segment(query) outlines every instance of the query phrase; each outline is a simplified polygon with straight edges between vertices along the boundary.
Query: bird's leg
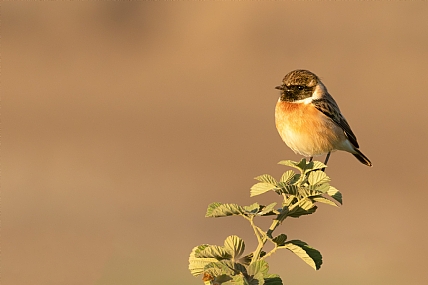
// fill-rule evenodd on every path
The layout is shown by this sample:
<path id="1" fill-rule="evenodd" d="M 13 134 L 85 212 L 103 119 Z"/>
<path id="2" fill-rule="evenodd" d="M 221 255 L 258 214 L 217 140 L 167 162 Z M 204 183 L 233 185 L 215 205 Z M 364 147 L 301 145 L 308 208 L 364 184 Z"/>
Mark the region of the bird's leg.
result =
<path id="1" fill-rule="evenodd" d="M 327 156 L 326 154 L 326 158 L 324 163 L 326 166 L 329 159 L 331 152 L 328 152 Z"/>
<path id="2" fill-rule="evenodd" d="M 326 166 L 329 159 L 331 152 L 328 152 L 327 156 L 326 154 L 326 158 L 324 163 Z M 323 168 L 322 170 L 324 173 L 325 169 L 325 168 Z"/>
<path id="3" fill-rule="evenodd" d="M 309 162 L 312 162 L 313 158 L 314 157 L 310 157 Z"/>

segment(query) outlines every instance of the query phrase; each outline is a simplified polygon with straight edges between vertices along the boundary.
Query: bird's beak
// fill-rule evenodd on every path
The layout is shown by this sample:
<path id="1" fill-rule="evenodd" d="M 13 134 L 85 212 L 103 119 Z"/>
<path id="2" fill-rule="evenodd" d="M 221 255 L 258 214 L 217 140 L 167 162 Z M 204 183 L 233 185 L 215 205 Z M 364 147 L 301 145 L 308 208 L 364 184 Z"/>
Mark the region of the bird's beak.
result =
<path id="1" fill-rule="evenodd" d="M 275 89 L 282 90 L 284 90 L 284 85 L 279 85 L 281 86 L 276 86 Z"/>

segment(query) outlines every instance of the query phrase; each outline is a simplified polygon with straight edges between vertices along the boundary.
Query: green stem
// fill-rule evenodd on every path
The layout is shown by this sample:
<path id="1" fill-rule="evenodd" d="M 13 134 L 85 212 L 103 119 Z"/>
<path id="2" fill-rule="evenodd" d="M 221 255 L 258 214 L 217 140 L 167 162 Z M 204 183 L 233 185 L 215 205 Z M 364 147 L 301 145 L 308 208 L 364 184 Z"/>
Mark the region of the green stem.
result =
<path id="1" fill-rule="evenodd" d="M 300 186 L 303 182 L 304 181 L 306 176 L 304 172 L 305 171 L 301 171 L 301 173 L 299 179 L 296 184 L 296 185 Z"/>
<path id="2" fill-rule="evenodd" d="M 252 262 L 251 260 L 252 263 L 260 259 L 260 255 L 263 248 L 268 239 L 268 238 L 272 239 L 272 234 L 273 232 L 278 226 L 286 217 L 285 210 L 288 214 L 288 211 L 287 206 L 284 206 L 280 214 L 276 217 L 278 218 L 274 219 L 266 234 L 261 235 L 256 234 L 259 243 L 253 255 Z M 253 223 L 252 218 L 250 221 L 256 233 L 256 229 L 254 224 Z M 259 234 L 262 232 L 258 227 L 256 228 L 260 230 Z M 269 254 L 269 255 L 273 253 L 272 250 Z M 281 213 L 285 213 L 283 214 L 281 216 Z"/>
<path id="3" fill-rule="evenodd" d="M 273 232 L 277 227 L 280 223 L 280 221 L 277 216 L 277 218 L 272 222 L 272 223 L 270 227 L 267 232 L 267 236 L 271 238 L 273 238 L 272 235 Z"/>
<path id="4" fill-rule="evenodd" d="M 248 219 L 250 222 L 251 226 L 252 226 L 256 236 L 259 243 L 262 242 L 263 236 L 262 231 L 259 227 L 255 225 L 253 220 L 254 216 L 249 217 Z"/>
<path id="5" fill-rule="evenodd" d="M 290 207 L 287 206 L 289 205 L 285 205 L 282 209 L 281 212 L 277 217 L 272 223 L 268 231 L 267 232 L 267 236 L 271 238 L 272 238 L 272 234 L 275 229 L 279 226 L 279 224 L 283 222 L 287 216 L 287 214 L 293 210 L 295 208 L 303 203 L 306 199 L 306 197 L 305 197 Z M 285 199 L 284 204 L 287 204 L 286 201 Z"/>
<path id="6" fill-rule="evenodd" d="M 268 257 L 272 255 L 274 253 L 275 253 L 278 248 L 276 244 L 275 245 L 275 246 L 271 251 L 261 258 L 261 260 L 263 260 Z"/>
<path id="7" fill-rule="evenodd" d="M 289 208 L 286 198 L 284 201 L 284 205 L 282 209 L 280 214 L 273 220 L 271 225 L 266 233 L 266 234 L 258 227 L 255 225 L 253 220 L 254 216 L 248 217 L 243 216 L 248 219 L 254 231 L 258 241 L 258 245 L 256 249 L 253 254 L 253 259 L 252 257 L 251 263 L 256 262 L 254 261 L 260 260 L 260 255 L 264 246 L 268 240 L 273 238 L 272 234 L 275 229 L 284 221 L 288 213 L 301 204 L 306 200 L 306 196 L 290 207 Z M 278 246 L 275 244 L 275 248 L 268 253 L 263 259 L 267 256 L 269 256 L 275 252 Z"/>
<path id="8" fill-rule="evenodd" d="M 254 224 L 253 220 L 254 216 L 252 216 L 247 219 L 250 221 L 251 226 L 252 226 L 258 241 L 258 245 L 256 249 L 253 254 L 253 259 L 252 257 L 251 263 L 255 262 L 255 261 L 259 260 L 262 249 L 267 240 L 267 238 L 262 230 Z"/>

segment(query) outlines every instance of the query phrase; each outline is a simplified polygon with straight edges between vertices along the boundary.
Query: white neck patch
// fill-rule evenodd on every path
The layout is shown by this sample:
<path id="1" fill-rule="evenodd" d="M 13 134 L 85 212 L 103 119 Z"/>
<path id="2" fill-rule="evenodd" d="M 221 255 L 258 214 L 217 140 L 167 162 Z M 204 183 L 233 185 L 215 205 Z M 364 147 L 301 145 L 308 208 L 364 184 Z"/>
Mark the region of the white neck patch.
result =
<path id="1" fill-rule="evenodd" d="M 312 97 L 308 97 L 308 98 L 303 99 L 295 101 L 293 102 L 298 103 L 310 104 L 313 100 L 313 99 Z"/>
<path id="2" fill-rule="evenodd" d="M 323 98 L 325 93 L 327 93 L 327 90 L 325 86 L 320 82 L 316 85 L 316 86 L 314 91 L 312 95 L 312 98 L 315 99 L 319 99 Z"/>

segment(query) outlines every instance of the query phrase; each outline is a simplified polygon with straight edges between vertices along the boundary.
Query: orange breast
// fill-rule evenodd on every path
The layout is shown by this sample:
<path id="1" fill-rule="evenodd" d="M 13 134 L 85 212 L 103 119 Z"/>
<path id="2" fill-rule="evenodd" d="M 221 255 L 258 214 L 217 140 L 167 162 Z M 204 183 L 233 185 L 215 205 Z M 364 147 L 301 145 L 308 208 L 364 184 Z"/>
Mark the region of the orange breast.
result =
<path id="1" fill-rule="evenodd" d="M 284 142 L 296 153 L 309 157 L 325 154 L 336 149 L 338 145 L 346 139 L 342 129 L 336 125 L 333 121 L 318 110 L 312 104 L 298 103 L 291 103 L 282 101 L 278 101 L 275 112 L 276 126 L 279 133 Z"/>

